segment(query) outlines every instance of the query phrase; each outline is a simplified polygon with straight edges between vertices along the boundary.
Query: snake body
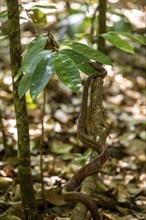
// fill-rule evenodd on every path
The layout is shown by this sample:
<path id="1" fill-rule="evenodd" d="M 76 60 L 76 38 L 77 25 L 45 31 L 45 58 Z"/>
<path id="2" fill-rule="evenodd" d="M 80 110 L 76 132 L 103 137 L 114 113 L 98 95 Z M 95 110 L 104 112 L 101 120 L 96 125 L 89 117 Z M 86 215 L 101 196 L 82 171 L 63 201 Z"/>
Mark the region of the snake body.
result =
<path id="1" fill-rule="evenodd" d="M 101 218 L 99 213 L 95 202 L 88 196 L 82 193 L 75 191 L 80 185 L 81 183 L 85 178 L 86 177 L 98 172 L 104 167 L 107 162 L 109 158 L 109 153 L 106 147 L 105 148 L 101 153 L 101 148 L 96 140 L 89 138 L 85 130 L 85 123 L 87 111 L 88 99 L 88 92 L 91 81 L 98 77 L 100 77 L 104 78 L 106 74 L 102 67 L 102 69 L 99 73 L 99 75 L 95 74 L 90 75 L 87 79 L 84 86 L 82 101 L 81 105 L 81 109 L 78 122 L 77 131 L 78 136 L 81 142 L 88 148 L 90 148 L 95 151 L 99 154 L 95 159 L 85 165 L 75 173 L 75 174 L 65 185 L 63 189 L 63 194 L 65 201 L 70 202 L 80 202 L 86 205 L 90 211 L 93 218 L 93 220 L 100 220 Z"/>

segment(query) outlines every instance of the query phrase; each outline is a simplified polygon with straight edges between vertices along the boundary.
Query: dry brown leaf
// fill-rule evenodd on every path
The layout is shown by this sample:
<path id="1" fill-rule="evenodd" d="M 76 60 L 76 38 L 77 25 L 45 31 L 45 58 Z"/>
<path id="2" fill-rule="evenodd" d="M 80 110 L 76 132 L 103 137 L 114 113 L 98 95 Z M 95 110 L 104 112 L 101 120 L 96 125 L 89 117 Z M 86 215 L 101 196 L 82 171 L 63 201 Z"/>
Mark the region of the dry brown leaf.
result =
<path id="1" fill-rule="evenodd" d="M 125 152 L 130 153 L 140 160 L 145 161 L 146 159 L 146 154 L 145 156 L 146 148 L 146 143 L 143 141 L 139 139 L 133 139 L 135 140 L 130 140 L 128 143 L 128 147 L 130 147 L 126 149 Z"/>
<path id="2" fill-rule="evenodd" d="M 118 202 L 126 202 L 127 198 L 126 197 L 126 189 L 124 185 L 120 184 L 119 184 L 117 188 L 117 196 Z"/>
<path id="3" fill-rule="evenodd" d="M 130 212 L 129 211 L 127 208 L 119 207 L 121 206 L 116 206 L 117 209 L 121 214 L 126 215 Z"/>

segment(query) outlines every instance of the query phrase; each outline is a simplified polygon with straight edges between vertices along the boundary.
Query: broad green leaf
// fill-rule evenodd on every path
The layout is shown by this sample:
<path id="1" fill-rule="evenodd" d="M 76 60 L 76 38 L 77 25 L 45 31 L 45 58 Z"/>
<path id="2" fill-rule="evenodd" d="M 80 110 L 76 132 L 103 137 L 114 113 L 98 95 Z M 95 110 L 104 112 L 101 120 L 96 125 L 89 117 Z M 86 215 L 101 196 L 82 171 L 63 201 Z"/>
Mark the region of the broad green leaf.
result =
<path id="1" fill-rule="evenodd" d="M 119 32 L 115 31 L 117 32 L 108 32 L 110 33 L 114 33 L 112 34 L 116 33 L 115 34 L 124 36 L 131 39 L 132 40 L 139 43 L 139 44 L 143 45 L 146 43 L 139 37 L 141 36 L 137 35 L 125 32 Z"/>
<path id="2" fill-rule="evenodd" d="M 129 43 L 126 42 L 126 40 L 121 39 L 118 35 L 113 32 L 109 32 L 101 35 L 104 39 L 108 41 L 113 45 L 120 49 L 129 53 L 134 54 L 134 50 Z"/>
<path id="3" fill-rule="evenodd" d="M 127 32 L 131 30 L 132 29 L 132 25 L 127 21 L 126 22 L 125 16 L 121 15 L 123 16 L 120 15 L 120 16 L 117 14 L 115 14 L 119 16 L 120 20 L 118 22 L 114 22 L 114 24 L 112 28 L 113 31 L 115 32 L 124 31 L 122 32 Z"/>
<path id="4" fill-rule="evenodd" d="M 26 68 L 25 71 L 27 73 L 30 75 L 32 75 L 35 69 L 38 64 L 42 59 L 43 58 L 47 56 L 48 54 L 50 56 L 51 55 L 51 51 L 47 50 L 44 50 L 38 53 L 31 59 Z"/>
<path id="5" fill-rule="evenodd" d="M 27 67 L 31 61 L 32 58 L 38 53 L 43 50 L 47 42 L 48 37 L 40 37 L 40 36 L 36 38 L 28 45 L 23 54 L 22 67 L 23 71 L 25 72 L 25 71 Z"/>
<path id="6" fill-rule="evenodd" d="M 146 45 L 146 36 L 145 36 L 141 34 L 139 34 L 139 38 L 144 42 L 144 45 Z"/>
<path id="7" fill-rule="evenodd" d="M 137 42 L 142 45 L 146 45 L 146 37 L 145 36 L 140 34 L 136 34 L 132 37 L 129 36 L 133 34 L 128 33 L 128 35 L 127 36 L 125 35 L 127 37 L 131 38 L 132 40 Z"/>
<path id="8" fill-rule="evenodd" d="M 81 85 L 81 81 L 79 72 L 75 64 L 71 58 L 70 60 L 70 57 L 64 54 L 57 54 L 54 58 L 54 60 L 53 60 L 56 73 L 61 81 L 62 81 L 64 85 L 76 92 L 78 92 Z"/>
<path id="9" fill-rule="evenodd" d="M 28 64 L 28 66 L 25 66 L 24 72 L 28 74 L 29 74 L 30 78 L 32 75 L 32 74 L 34 71 L 38 63 L 38 61 L 39 63 L 41 59 L 46 56 L 46 55 L 51 53 L 52 52 L 48 50 L 44 50 L 38 53 L 32 58 Z M 20 76 L 22 75 L 23 71 L 22 65 L 14 79 L 14 81 L 17 81 Z"/>
<path id="10" fill-rule="evenodd" d="M 84 44 L 76 42 L 72 42 L 72 43 L 67 44 L 76 52 L 83 55 L 89 59 L 91 59 L 103 64 L 105 64 L 112 65 L 111 60 L 105 55 L 99 51 L 91 48 Z"/>
<path id="11" fill-rule="evenodd" d="M 76 52 L 70 49 L 63 49 L 59 52 L 67 55 L 74 61 L 74 63 L 77 65 L 78 69 L 85 73 L 85 74 L 90 75 L 93 73 L 96 73 L 97 72 L 89 63 L 90 60 L 83 55 Z"/>
<path id="12" fill-rule="evenodd" d="M 51 51 L 45 50 L 43 50 L 31 59 L 29 64 L 28 65 L 25 70 L 26 73 L 22 78 L 19 84 L 18 91 L 19 98 L 23 98 L 22 97 L 28 90 L 29 89 L 30 89 L 31 82 L 33 73 L 40 61 L 47 56 L 50 56 L 51 55 Z M 17 74 L 17 79 L 16 77 L 15 81 L 19 78 L 22 73 L 22 69 L 21 67 L 18 73 L 20 74 Z"/>
<path id="13" fill-rule="evenodd" d="M 31 81 L 30 90 L 30 94 L 32 99 L 34 100 L 44 88 L 47 84 L 51 77 L 53 73 L 53 65 L 51 53 L 49 54 L 48 54 L 44 57 L 42 59 L 37 65 L 33 73 Z"/>
<path id="14" fill-rule="evenodd" d="M 32 12 L 29 14 L 29 15 L 35 24 L 39 26 L 44 26 L 48 23 L 47 22 L 46 14 L 39 9 L 37 8 L 33 8 L 30 10 L 28 10 Z"/>
<path id="15" fill-rule="evenodd" d="M 18 95 L 20 99 L 24 96 L 25 93 L 29 90 L 31 81 L 31 77 L 27 74 L 25 74 L 22 78 L 19 84 L 18 89 Z"/>

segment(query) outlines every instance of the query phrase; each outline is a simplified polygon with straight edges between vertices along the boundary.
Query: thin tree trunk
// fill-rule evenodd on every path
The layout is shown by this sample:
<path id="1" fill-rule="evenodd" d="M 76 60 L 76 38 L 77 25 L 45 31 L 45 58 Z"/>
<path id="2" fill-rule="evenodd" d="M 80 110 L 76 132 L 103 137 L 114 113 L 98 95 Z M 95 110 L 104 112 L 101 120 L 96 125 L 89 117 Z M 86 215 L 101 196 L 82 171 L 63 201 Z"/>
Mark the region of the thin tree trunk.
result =
<path id="1" fill-rule="evenodd" d="M 11 152 L 7 144 L 7 137 L 6 136 L 4 127 L 2 117 L 2 112 L 0 107 L 0 130 L 2 133 L 2 141 L 4 148 L 4 155 L 5 157 L 9 156 Z"/>
<path id="2" fill-rule="evenodd" d="M 20 78 L 15 82 L 14 83 L 14 78 L 16 75 L 21 65 L 21 51 L 20 34 L 19 15 L 19 11 L 18 0 L 7 0 L 8 12 L 9 31 L 10 49 L 11 65 L 13 84 L 13 97 L 15 109 L 17 125 L 18 135 L 18 170 L 19 178 L 21 193 L 22 202 L 24 210 L 25 218 L 28 219 L 36 220 L 37 218 L 37 209 L 35 204 L 35 200 L 34 196 L 32 179 L 31 170 L 30 149 L 29 134 L 28 119 L 26 106 L 25 97 L 24 97 L 20 100 L 18 96 L 18 87 L 20 79 Z"/>
<path id="3" fill-rule="evenodd" d="M 107 9 L 106 0 L 99 0 L 99 6 L 98 11 L 99 9 L 98 22 L 98 34 L 101 34 L 106 33 L 106 11 Z M 104 53 L 105 51 L 105 39 L 101 37 L 99 37 L 98 40 L 98 50 L 99 50 Z"/>

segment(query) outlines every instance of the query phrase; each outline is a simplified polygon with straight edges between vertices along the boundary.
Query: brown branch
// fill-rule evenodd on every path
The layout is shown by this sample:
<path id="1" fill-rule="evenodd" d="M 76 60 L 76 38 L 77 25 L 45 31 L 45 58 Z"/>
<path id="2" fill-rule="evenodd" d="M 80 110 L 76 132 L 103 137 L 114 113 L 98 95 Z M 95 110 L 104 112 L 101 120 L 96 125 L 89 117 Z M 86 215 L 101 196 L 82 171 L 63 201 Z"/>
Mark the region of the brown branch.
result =
<path id="1" fill-rule="evenodd" d="M 107 8 L 106 4 L 106 0 L 100 0 L 99 2 L 99 6 L 98 10 L 99 8 L 98 23 L 98 29 L 97 33 L 100 35 L 101 34 L 106 33 L 106 10 Z M 101 52 L 105 52 L 105 39 L 103 37 L 99 36 L 98 40 L 97 44 L 98 42 L 98 48 Z"/>

